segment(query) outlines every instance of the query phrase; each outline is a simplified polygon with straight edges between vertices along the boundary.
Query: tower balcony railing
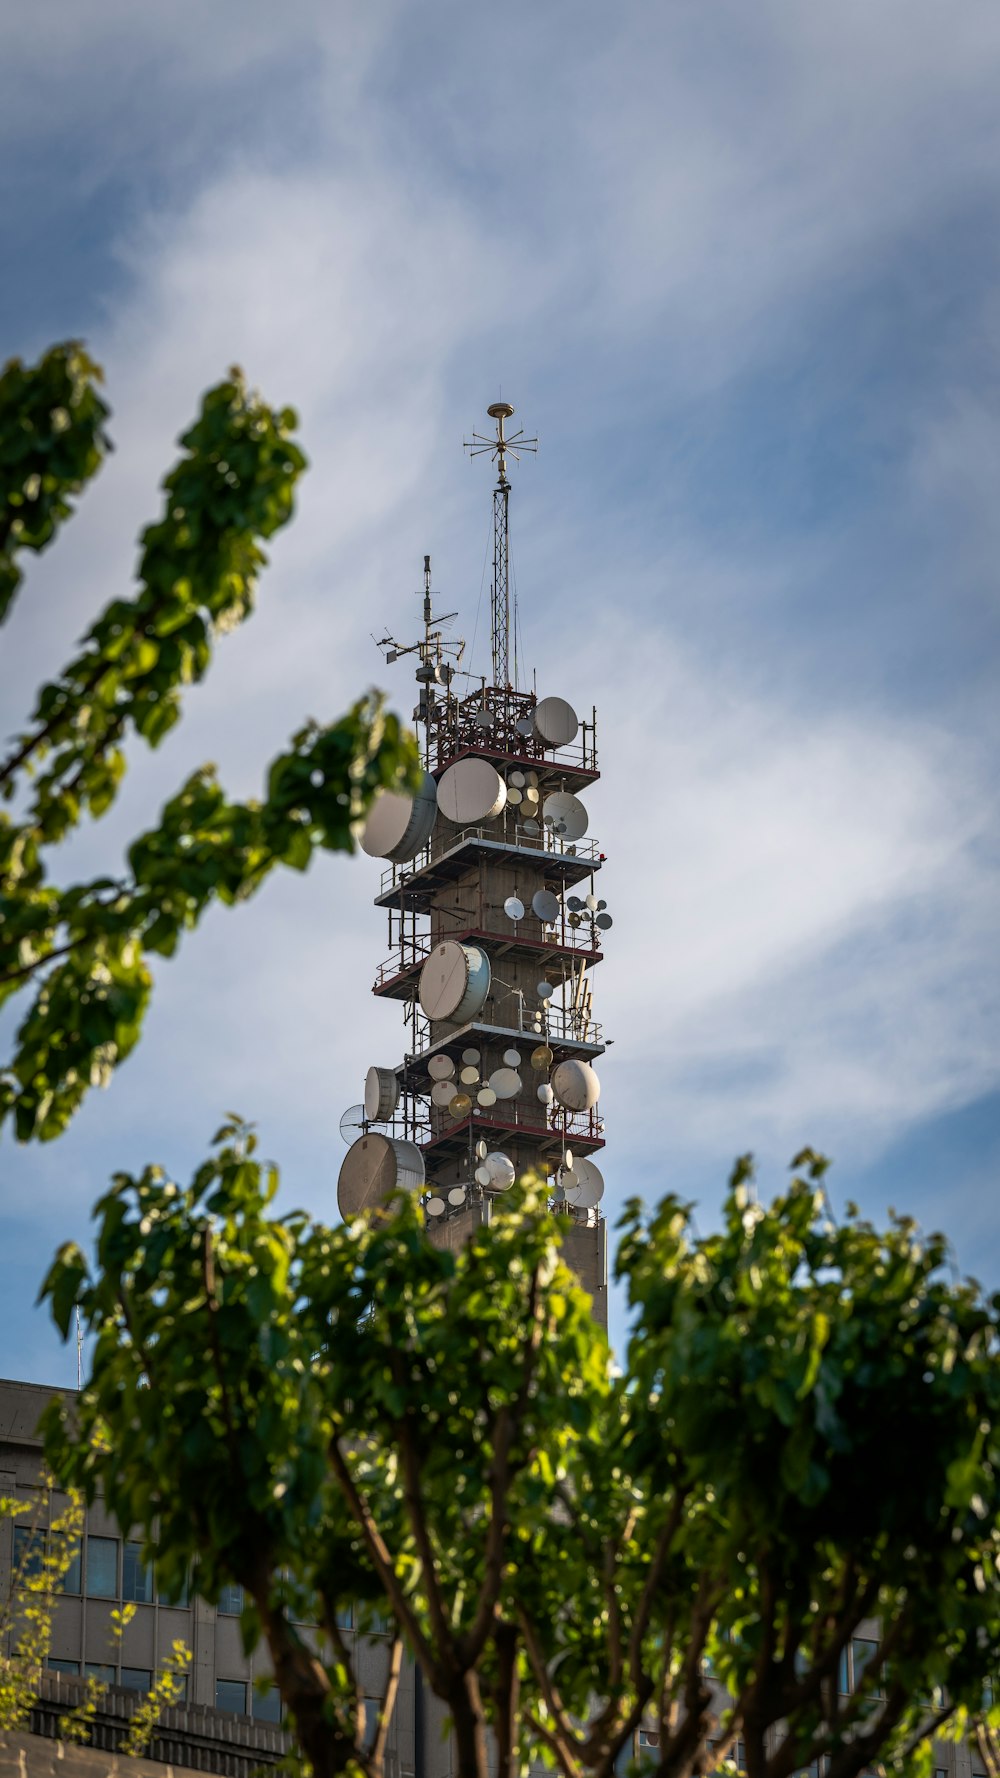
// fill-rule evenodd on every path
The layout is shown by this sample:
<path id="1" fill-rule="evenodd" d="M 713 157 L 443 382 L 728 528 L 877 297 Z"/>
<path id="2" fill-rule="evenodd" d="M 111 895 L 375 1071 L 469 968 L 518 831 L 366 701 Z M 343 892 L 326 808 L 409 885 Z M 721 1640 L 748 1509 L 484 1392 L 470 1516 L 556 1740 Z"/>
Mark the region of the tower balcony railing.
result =
<path id="1" fill-rule="evenodd" d="M 456 926 L 454 933 L 440 932 L 436 938 L 427 932 L 406 932 L 377 969 L 374 986 L 376 992 L 408 971 L 422 965 L 436 945 L 446 938 L 454 937 L 461 942 L 493 941 L 500 945 L 515 944 L 520 936 L 520 923 L 508 922 L 504 931 L 496 931 L 487 926 Z M 594 960 L 599 960 L 602 955 L 597 933 L 589 919 L 577 927 L 572 927 L 564 914 L 556 925 L 542 929 L 539 935 L 531 938 L 532 948 L 539 957 L 540 967 L 544 967 L 545 948 L 585 953 Z"/>
<path id="2" fill-rule="evenodd" d="M 537 1046 L 550 1040 L 562 1045 L 585 1045 L 603 1048 L 603 1026 L 585 1010 L 553 1006 L 551 1001 L 536 1013 L 519 1005 L 510 1021 L 495 1015 L 489 1019 L 480 1018 L 469 1023 L 480 1033 L 492 1023 L 506 1036 L 508 1032 L 517 1032 L 517 1040 Z M 415 1060 L 440 1043 L 440 1037 L 432 1035 L 431 1023 L 414 1000 L 412 1024 Z"/>
<path id="3" fill-rule="evenodd" d="M 494 1125 L 506 1132 L 523 1129 L 526 1134 L 541 1138 L 561 1137 L 568 1148 L 576 1141 L 603 1141 L 604 1121 L 595 1108 L 585 1112 L 573 1112 L 554 1105 L 547 1113 L 544 1124 L 539 1121 L 537 1106 L 521 1105 L 518 1100 L 499 1101 L 493 1107 L 480 1107 L 474 1103 L 472 1112 L 454 1124 L 446 1111 L 440 1114 L 436 1130 L 429 1103 L 419 1095 L 408 1091 L 402 1095 L 393 1117 L 373 1125 L 380 1133 L 424 1147 L 438 1136 L 471 1122 L 477 1128 Z"/>
<path id="4" fill-rule="evenodd" d="M 508 836 L 491 824 L 456 829 L 444 853 L 450 853 L 469 841 L 485 841 L 515 851 L 520 851 L 548 859 L 569 858 L 599 867 L 604 858 L 598 841 L 587 837 L 570 843 L 544 827 L 537 835 L 527 835 L 520 831 L 514 836 Z M 439 853 L 432 859 L 432 841 L 412 860 L 399 864 L 390 864 L 381 874 L 380 895 L 402 888 L 426 869 L 431 862 L 436 862 L 445 854 Z"/>

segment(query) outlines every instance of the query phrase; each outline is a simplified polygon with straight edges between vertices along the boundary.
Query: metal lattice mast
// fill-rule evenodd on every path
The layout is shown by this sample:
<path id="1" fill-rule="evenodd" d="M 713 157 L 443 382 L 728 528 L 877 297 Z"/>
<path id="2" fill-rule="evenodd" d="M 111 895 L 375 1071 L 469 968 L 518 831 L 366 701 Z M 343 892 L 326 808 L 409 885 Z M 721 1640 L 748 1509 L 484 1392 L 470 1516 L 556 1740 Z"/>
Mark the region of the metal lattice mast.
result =
<path id="1" fill-rule="evenodd" d="M 493 684 L 505 688 L 510 682 L 510 634 L 511 624 L 509 570 L 509 507 L 510 485 L 507 475 L 507 454 L 519 460 L 521 451 L 537 451 L 537 438 L 527 439 L 521 430 L 509 437 L 504 434 L 505 421 L 513 416 L 515 410 L 511 404 L 499 401 L 490 405 L 487 412 L 496 423 L 496 437 L 474 434 L 464 447 L 474 456 L 488 452 L 497 463 L 498 481 L 494 491 L 494 528 L 493 581 L 491 595 L 491 639 Z"/>

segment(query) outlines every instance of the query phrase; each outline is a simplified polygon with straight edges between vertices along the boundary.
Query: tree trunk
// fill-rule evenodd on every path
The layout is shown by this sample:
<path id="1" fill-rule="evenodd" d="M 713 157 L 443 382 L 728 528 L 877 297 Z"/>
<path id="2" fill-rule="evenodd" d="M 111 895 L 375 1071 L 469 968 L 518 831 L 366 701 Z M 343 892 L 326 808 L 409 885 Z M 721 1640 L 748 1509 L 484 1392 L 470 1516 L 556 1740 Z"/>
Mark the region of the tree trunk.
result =
<path id="1" fill-rule="evenodd" d="M 457 1778 L 489 1778 L 489 1766 L 487 1746 L 487 1730 L 477 1675 L 472 1670 L 459 1677 L 447 1700 L 452 1719 L 457 1755 Z"/>

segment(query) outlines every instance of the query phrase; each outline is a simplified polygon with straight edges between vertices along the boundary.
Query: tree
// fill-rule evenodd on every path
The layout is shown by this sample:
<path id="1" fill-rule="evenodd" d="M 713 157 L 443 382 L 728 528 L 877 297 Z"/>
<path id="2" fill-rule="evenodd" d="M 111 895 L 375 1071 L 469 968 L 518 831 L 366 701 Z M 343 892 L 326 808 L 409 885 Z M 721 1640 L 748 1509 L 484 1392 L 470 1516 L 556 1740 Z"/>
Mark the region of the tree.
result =
<path id="1" fill-rule="evenodd" d="M 63 1484 L 103 1493 L 122 1524 L 140 1526 L 168 1584 L 195 1562 L 209 1599 L 229 1580 L 246 1588 L 245 1638 L 265 1637 L 280 1690 L 316 1778 L 353 1769 L 378 1778 L 404 1646 L 451 1715 L 461 1778 L 486 1778 L 490 1739 L 499 1778 L 541 1754 L 568 1778 L 608 1778 L 643 1726 L 649 1772 L 667 1778 L 720 1769 L 740 1745 L 747 1778 L 780 1778 L 823 1756 L 831 1778 L 850 1778 L 875 1764 L 907 1775 L 925 1769 L 933 1734 L 964 1735 L 1000 1654 L 998 1301 L 947 1277 L 945 1243 L 899 1218 L 879 1232 L 851 1210 L 839 1227 L 828 1213 L 821 1159 L 806 1152 L 788 1190 L 766 1208 L 752 1197 L 748 1162 L 733 1173 L 720 1233 L 697 1235 L 688 1205 L 668 1196 L 651 1215 L 630 1203 L 617 1264 L 635 1318 L 621 1374 L 558 1252 L 562 1224 L 530 1183 L 520 1185 L 459 1254 L 429 1244 L 417 1201 L 402 1194 L 379 1217 L 330 1229 L 300 1213 L 271 1215 L 277 1170 L 259 1163 L 251 1130 L 230 1122 L 186 1189 L 152 1166 L 137 1178 L 120 1174 L 98 1206 L 95 1269 L 73 1245 L 60 1250 L 42 1290 L 65 1338 L 78 1308 L 95 1341 L 89 1383 L 48 1425 L 48 1456 Z M 360 1688 L 337 1608 L 351 1600 L 395 1624 L 375 1745 L 366 1745 Z M 843 1660 L 877 1620 L 879 1645 L 844 1687 Z"/>
<path id="2" fill-rule="evenodd" d="M 210 765 L 194 773 L 167 803 L 156 826 L 134 839 L 124 869 L 113 860 L 105 876 L 60 887 L 49 879 L 48 856 L 86 816 L 99 817 L 112 805 L 126 767 L 125 747 L 134 738 L 156 747 L 179 719 L 184 689 L 205 677 L 216 639 L 251 615 L 266 540 L 288 521 L 305 459 L 294 438 L 294 411 L 273 411 L 236 371 L 204 397 L 198 418 L 181 439 L 182 457 L 165 479 L 162 516 L 142 532 L 136 594 L 114 599 L 90 628 L 77 655 L 38 695 L 29 724 L 0 763 L 0 791 L 17 813 L 0 813 L 0 1005 L 23 990 L 32 995 L 8 1063 L 0 1066 L 0 1128 L 10 1118 L 18 1140 L 49 1139 L 61 1134 L 91 1085 L 103 1085 L 136 1044 L 153 987 L 148 958 L 170 955 L 211 904 L 245 900 L 278 865 L 304 870 L 316 849 L 351 851 L 356 826 L 379 789 L 415 787 L 419 771 L 416 744 L 374 694 L 330 726 L 308 721 L 268 769 L 265 792 L 257 802 L 229 800 Z M 32 368 L 14 359 L 0 375 L 0 623 L 10 613 L 21 584 L 20 557 L 46 548 L 109 450 L 100 371 L 77 342 L 54 347 Z"/>

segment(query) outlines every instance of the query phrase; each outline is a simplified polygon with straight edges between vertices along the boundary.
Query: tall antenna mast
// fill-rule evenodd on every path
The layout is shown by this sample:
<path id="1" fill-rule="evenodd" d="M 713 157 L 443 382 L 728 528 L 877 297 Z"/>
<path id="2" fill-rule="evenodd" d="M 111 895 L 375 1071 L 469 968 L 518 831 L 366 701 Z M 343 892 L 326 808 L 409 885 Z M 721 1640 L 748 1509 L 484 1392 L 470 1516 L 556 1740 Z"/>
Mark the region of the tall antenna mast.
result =
<path id="1" fill-rule="evenodd" d="M 505 688 L 510 682 L 510 635 L 511 627 L 509 573 L 509 506 L 510 484 L 507 478 L 507 454 L 519 461 L 521 451 L 537 451 L 537 438 L 525 439 L 523 429 L 508 437 L 503 428 L 515 411 L 511 404 L 499 400 L 488 407 L 488 416 L 496 422 L 496 437 L 473 433 L 472 439 L 463 443 L 472 457 L 488 452 L 497 463 L 498 479 L 493 495 L 494 513 L 494 557 L 491 608 L 492 671 L 494 685 Z"/>

